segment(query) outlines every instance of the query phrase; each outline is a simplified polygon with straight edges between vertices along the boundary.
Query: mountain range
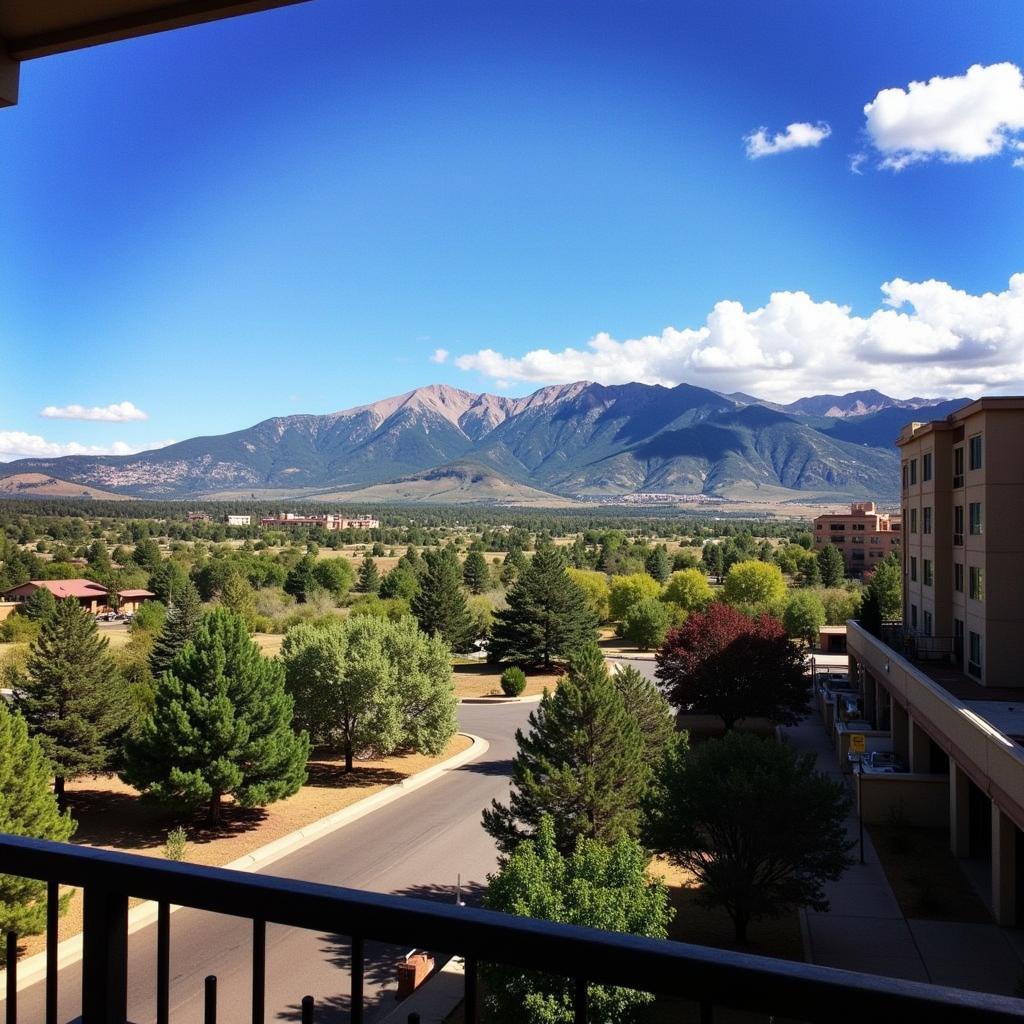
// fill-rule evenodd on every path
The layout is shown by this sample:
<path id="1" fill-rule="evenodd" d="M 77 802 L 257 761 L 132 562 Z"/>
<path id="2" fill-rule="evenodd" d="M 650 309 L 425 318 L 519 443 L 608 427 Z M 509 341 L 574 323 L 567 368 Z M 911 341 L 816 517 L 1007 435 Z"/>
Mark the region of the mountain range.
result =
<path id="1" fill-rule="evenodd" d="M 898 461 L 893 441 L 906 421 L 942 418 L 968 400 L 894 400 L 874 390 L 803 398 L 784 406 L 739 393 L 726 395 L 684 383 L 674 387 L 633 383 L 613 386 L 578 382 L 543 388 L 521 399 L 471 392 L 447 385 L 431 385 L 366 405 L 329 414 L 275 417 L 230 434 L 194 438 L 136 455 L 20 459 L 0 467 L 0 495 L 27 493 L 17 481 L 30 478 L 37 495 L 45 492 L 38 479 L 52 479 L 55 486 L 148 498 L 249 497 L 314 497 L 347 500 L 545 502 L 646 492 L 776 500 L 814 497 L 891 499 L 897 493 Z"/>

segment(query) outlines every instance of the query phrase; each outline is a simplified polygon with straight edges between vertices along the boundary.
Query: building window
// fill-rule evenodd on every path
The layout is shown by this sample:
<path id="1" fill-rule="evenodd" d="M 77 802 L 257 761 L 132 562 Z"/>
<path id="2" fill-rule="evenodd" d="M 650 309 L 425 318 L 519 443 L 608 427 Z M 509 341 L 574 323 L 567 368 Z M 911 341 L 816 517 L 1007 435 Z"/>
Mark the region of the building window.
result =
<path id="1" fill-rule="evenodd" d="M 864 537 L 857 536 L 853 536 L 850 541 L 854 544 L 858 544 L 863 545 L 865 541 Z"/>
<path id="2" fill-rule="evenodd" d="M 983 578 L 982 568 L 971 566 L 969 570 L 969 598 L 979 601 L 984 601 Z"/>
<path id="3" fill-rule="evenodd" d="M 969 649 L 968 672 L 975 676 L 980 677 L 982 670 L 982 642 L 980 634 L 971 630 L 969 633 Z"/>
<path id="4" fill-rule="evenodd" d="M 953 487 L 958 488 L 963 487 L 964 481 L 964 450 L 961 445 L 953 449 Z"/>
<path id="5" fill-rule="evenodd" d="M 971 535 L 982 535 L 982 504 L 979 502 L 973 502 L 968 505 L 969 515 L 969 531 Z"/>
<path id="6" fill-rule="evenodd" d="M 914 508 L 910 510 L 910 532 L 915 535 L 918 531 L 918 508 Z"/>
<path id="7" fill-rule="evenodd" d="M 932 560 L 928 559 L 923 559 L 923 582 L 925 586 L 933 587 L 934 581 L 934 573 Z"/>
<path id="8" fill-rule="evenodd" d="M 954 564 L 954 590 L 962 593 L 964 588 L 964 568 L 963 563 L 958 562 Z"/>
<path id="9" fill-rule="evenodd" d="M 916 605 L 912 603 L 911 608 L 911 628 L 916 631 L 918 624 L 918 609 Z"/>
<path id="10" fill-rule="evenodd" d="M 908 465 L 905 461 L 902 466 L 902 489 L 906 490 L 908 486 Z"/>
<path id="11" fill-rule="evenodd" d="M 868 539 L 872 545 L 878 545 L 880 542 L 880 538 L 876 536 L 873 536 Z"/>
<path id="12" fill-rule="evenodd" d="M 925 482 L 931 481 L 932 477 L 932 463 L 933 457 L 931 453 L 927 453 L 922 456 L 922 481 Z"/>
<path id="13" fill-rule="evenodd" d="M 917 556 L 910 556 L 910 577 L 912 583 L 917 581 Z"/>
<path id="14" fill-rule="evenodd" d="M 923 631 L 926 636 L 932 636 L 933 632 L 933 619 L 932 612 L 928 610 L 923 610 Z"/>
<path id="15" fill-rule="evenodd" d="M 845 523 L 831 523 L 830 526 L 830 530 L 834 532 L 837 531 L 845 531 Z"/>
<path id="16" fill-rule="evenodd" d="M 819 531 L 823 529 L 823 525 L 821 522 L 817 522 L 819 523 L 816 523 L 816 530 L 820 530 Z"/>
<path id="17" fill-rule="evenodd" d="M 958 546 L 963 546 L 964 520 L 964 508 L 961 504 L 954 507 L 953 545 Z"/>
<path id="18" fill-rule="evenodd" d="M 863 551 L 853 551 L 851 556 L 853 561 L 864 561 L 865 556 Z"/>
<path id="19" fill-rule="evenodd" d="M 917 481 L 917 459 L 911 459 L 909 463 L 909 475 L 910 479 L 909 481 L 911 485 L 916 485 Z"/>
<path id="20" fill-rule="evenodd" d="M 969 469 L 973 471 L 982 469 L 983 463 L 983 443 L 981 434 L 973 435 L 969 440 Z"/>
<path id="21" fill-rule="evenodd" d="M 851 525 L 851 529 L 855 531 L 865 531 L 865 524 L 860 524 L 856 523 Z"/>
<path id="22" fill-rule="evenodd" d="M 927 535 L 932 533 L 932 506 L 922 508 L 922 533 Z"/>

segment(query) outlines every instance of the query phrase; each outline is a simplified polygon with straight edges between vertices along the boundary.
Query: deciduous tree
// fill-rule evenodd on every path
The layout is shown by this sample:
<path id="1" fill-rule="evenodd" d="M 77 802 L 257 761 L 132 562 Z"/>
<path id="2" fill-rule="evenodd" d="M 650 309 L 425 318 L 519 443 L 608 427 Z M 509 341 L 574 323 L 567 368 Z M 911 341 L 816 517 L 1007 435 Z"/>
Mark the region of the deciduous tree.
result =
<path id="1" fill-rule="evenodd" d="M 704 610 L 713 599 L 713 591 L 707 581 L 705 573 L 695 567 L 674 572 L 666 584 L 661 596 L 662 600 L 676 605 L 688 612 Z"/>
<path id="2" fill-rule="evenodd" d="M 693 873 L 701 885 L 700 895 L 707 903 L 724 908 L 733 921 L 737 943 L 746 943 L 749 922 L 775 916 L 796 905 L 828 910 L 823 883 L 836 880 L 851 863 L 845 822 L 850 800 L 843 785 L 814 770 L 814 756 L 773 740 L 730 732 L 724 739 L 709 741 L 693 749 L 671 749 L 661 766 L 659 780 L 648 796 L 646 838 L 653 848 L 668 855 L 671 861 Z"/>
<path id="3" fill-rule="evenodd" d="M 622 623 L 622 636 L 640 650 L 645 651 L 662 646 L 671 620 L 671 613 L 666 604 L 656 598 L 646 598 L 631 606 L 628 610 Z"/>
<path id="4" fill-rule="evenodd" d="M 736 563 L 729 568 L 725 580 L 723 595 L 729 604 L 749 606 L 764 611 L 780 611 L 786 595 L 786 585 L 781 569 L 775 564 L 757 560 L 749 560 Z"/>
<path id="5" fill-rule="evenodd" d="M 613 577 L 610 584 L 610 616 L 613 620 L 621 621 L 632 606 L 647 598 L 656 598 L 660 596 L 662 588 L 660 583 L 645 572 L 617 576 Z"/>
<path id="6" fill-rule="evenodd" d="M 668 700 L 682 712 L 701 712 L 719 715 L 729 731 L 741 717 L 766 717 L 779 724 L 795 724 L 807 711 L 809 696 L 800 653 L 787 635 L 782 623 L 766 614 L 750 618 L 727 604 L 713 603 L 705 613 L 693 613 L 683 625 L 671 631 L 657 657 L 657 676 L 666 685 Z"/>
<path id="7" fill-rule="evenodd" d="M 539 824 L 536 837 L 517 846 L 496 874 L 489 876 L 484 905 L 489 909 L 541 919 L 665 939 L 672 914 L 665 885 L 647 875 L 648 854 L 635 840 L 621 835 L 609 844 L 582 838 L 568 854 L 558 849 L 553 821 L 545 816 Z M 523 1020 L 553 1024 L 572 1024 L 575 1019 L 572 981 L 551 975 L 494 966 L 485 968 L 485 1017 L 501 1024 L 520 1024 Z M 622 1024 L 633 1019 L 654 997 L 634 989 L 589 985 L 587 1019 L 593 1024 Z"/>

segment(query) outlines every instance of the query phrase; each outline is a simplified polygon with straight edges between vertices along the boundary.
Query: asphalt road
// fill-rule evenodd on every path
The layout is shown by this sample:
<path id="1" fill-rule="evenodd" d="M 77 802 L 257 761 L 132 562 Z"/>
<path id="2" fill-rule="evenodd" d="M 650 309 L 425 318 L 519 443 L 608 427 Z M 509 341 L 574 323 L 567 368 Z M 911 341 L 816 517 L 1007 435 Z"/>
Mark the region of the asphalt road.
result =
<path id="1" fill-rule="evenodd" d="M 459 873 L 470 902 L 497 862 L 493 842 L 480 826 L 480 813 L 492 798 L 507 795 L 516 728 L 525 725 L 532 704 L 461 705 L 460 728 L 489 740 L 490 748 L 481 758 L 269 866 L 266 873 L 380 892 L 405 894 L 453 902 Z M 176 1024 L 202 1022 L 203 980 L 209 973 L 218 977 L 218 1022 L 251 1021 L 251 923 L 182 908 L 171 916 L 171 1019 Z M 271 925 L 267 929 L 266 1020 L 298 1020 L 300 999 L 308 993 L 316 998 L 318 1023 L 348 1020 L 348 938 Z M 155 1020 L 155 926 L 129 936 L 129 1020 L 139 1023 Z M 396 964 L 404 950 L 368 945 L 365 980 L 367 1024 L 392 1009 Z M 73 1021 L 80 1012 L 81 962 L 59 972 L 59 1021 Z M 19 1020 L 43 1020 L 43 985 L 39 983 L 19 994 Z"/>

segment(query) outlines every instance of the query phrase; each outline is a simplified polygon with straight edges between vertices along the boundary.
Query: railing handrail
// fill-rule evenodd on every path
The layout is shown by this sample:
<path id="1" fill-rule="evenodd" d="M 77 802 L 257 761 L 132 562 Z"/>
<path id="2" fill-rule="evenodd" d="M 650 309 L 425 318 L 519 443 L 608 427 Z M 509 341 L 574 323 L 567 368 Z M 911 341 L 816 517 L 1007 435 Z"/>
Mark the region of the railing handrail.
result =
<path id="1" fill-rule="evenodd" d="M 136 855 L 0 834 L 0 872 L 170 903 L 216 913 L 382 942 L 472 956 L 479 962 L 491 962 L 752 1010 L 809 1020 L 861 1021 L 870 1013 L 889 1020 L 900 1012 L 931 1021 L 1024 1021 L 1024 1000 L 865 974 L 684 943 L 652 939 L 399 896 L 373 893 L 286 878 L 167 861 Z"/>

